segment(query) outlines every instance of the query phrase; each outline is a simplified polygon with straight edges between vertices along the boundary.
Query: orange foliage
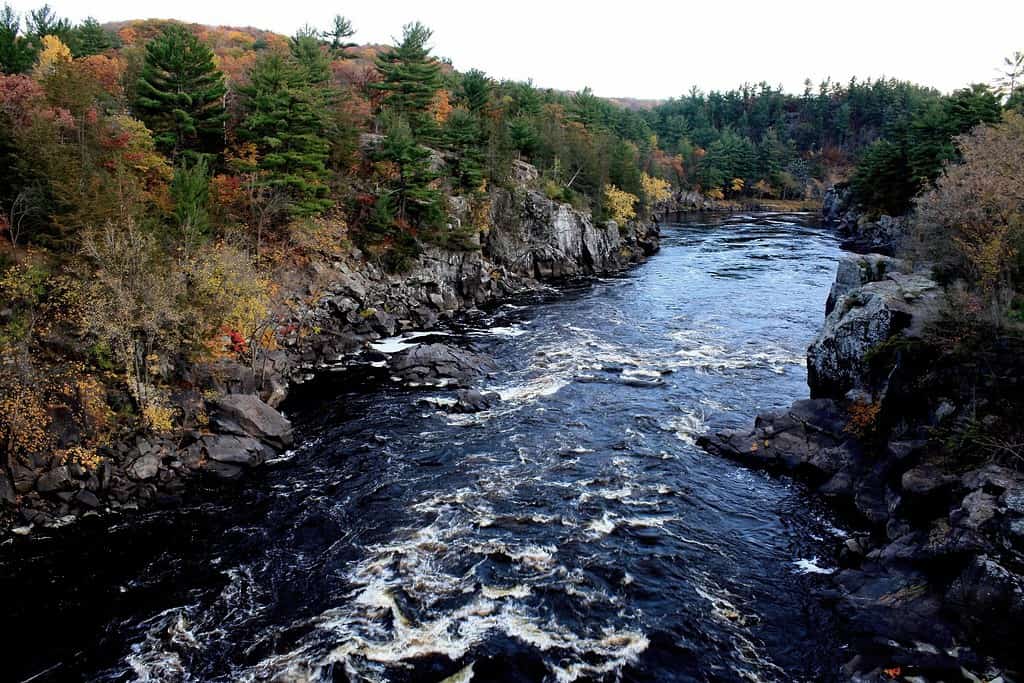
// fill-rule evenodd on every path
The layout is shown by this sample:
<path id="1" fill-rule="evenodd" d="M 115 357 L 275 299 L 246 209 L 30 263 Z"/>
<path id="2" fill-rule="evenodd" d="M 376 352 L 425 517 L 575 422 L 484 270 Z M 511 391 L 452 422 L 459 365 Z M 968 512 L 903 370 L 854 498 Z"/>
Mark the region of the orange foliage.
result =
<path id="1" fill-rule="evenodd" d="M 76 66 L 101 86 L 105 92 L 116 98 L 120 98 L 123 94 L 122 82 L 125 71 L 125 64 L 120 58 L 103 55 L 92 55 L 76 61 Z"/>
<path id="2" fill-rule="evenodd" d="M 430 106 L 430 111 L 435 121 L 439 124 L 444 124 L 448 119 L 453 109 L 450 100 L 450 93 L 443 89 L 436 92 L 433 100 Z"/>

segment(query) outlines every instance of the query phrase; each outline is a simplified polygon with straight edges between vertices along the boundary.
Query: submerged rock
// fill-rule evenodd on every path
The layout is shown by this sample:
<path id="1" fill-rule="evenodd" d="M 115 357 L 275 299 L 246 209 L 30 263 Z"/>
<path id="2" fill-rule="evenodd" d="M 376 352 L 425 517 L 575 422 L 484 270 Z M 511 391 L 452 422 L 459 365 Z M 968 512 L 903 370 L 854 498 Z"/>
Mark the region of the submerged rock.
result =
<path id="1" fill-rule="evenodd" d="M 457 400 L 453 407 L 456 412 L 467 413 L 481 412 L 490 408 L 497 404 L 500 400 L 500 396 L 494 392 L 482 392 L 472 389 L 464 389 L 457 392 Z"/>

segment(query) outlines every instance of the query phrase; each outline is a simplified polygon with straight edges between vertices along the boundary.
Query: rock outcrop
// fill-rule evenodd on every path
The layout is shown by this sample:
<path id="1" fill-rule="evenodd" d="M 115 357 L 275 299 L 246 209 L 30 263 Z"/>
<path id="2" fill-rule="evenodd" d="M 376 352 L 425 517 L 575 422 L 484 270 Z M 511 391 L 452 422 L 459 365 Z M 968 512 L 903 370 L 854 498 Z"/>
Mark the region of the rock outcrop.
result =
<path id="1" fill-rule="evenodd" d="M 841 238 L 843 248 L 858 253 L 874 253 L 892 256 L 899 248 L 905 237 L 908 219 L 904 216 L 895 217 L 887 215 L 872 217 L 863 212 L 855 203 L 851 188 L 844 182 L 827 189 L 823 201 L 822 216 L 826 225 L 834 227 Z"/>
<path id="2" fill-rule="evenodd" d="M 839 263 L 836 280 L 825 308 L 828 312 L 823 328 L 809 347 L 807 357 L 808 379 L 812 397 L 828 396 L 840 397 L 870 377 L 869 366 L 873 351 L 897 335 L 906 340 L 919 339 L 927 325 L 938 318 L 942 301 L 941 289 L 928 275 L 919 272 L 903 273 L 893 268 L 902 268 L 899 261 L 879 255 L 858 256 L 846 255 Z"/>
<path id="3" fill-rule="evenodd" d="M 978 451 L 959 446 L 975 432 L 998 444 L 1000 432 L 1020 423 L 1020 380 L 1024 373 L 1021 350 L 1008 342 L 991 342 L 965 358 L 930 340 L 928 326 L 940 326 L 940 290 L 929 278 L 885 257 L 847 255 L 840 264 L 825 326 L 808 351 L 809 382 L 813 398 L 796 402 L 788 409 L 760 415 L 752 427 L 702 436 L 697 442 L 707 450 L 745 465 L 798 475 L 864 529 L 846 538 L 836 555 L 840 567 L 824 591 L 856 635 L 846 673 L 857 680 L 881 680 L 883 669 L 899 666 L 904 675 L 931 681 L 967 678 L 961 669 L 981 674 L 1023 661 L 1013 642 L 1024 627 L 1024 476 L 1011 453 L 994 448 Z"/>

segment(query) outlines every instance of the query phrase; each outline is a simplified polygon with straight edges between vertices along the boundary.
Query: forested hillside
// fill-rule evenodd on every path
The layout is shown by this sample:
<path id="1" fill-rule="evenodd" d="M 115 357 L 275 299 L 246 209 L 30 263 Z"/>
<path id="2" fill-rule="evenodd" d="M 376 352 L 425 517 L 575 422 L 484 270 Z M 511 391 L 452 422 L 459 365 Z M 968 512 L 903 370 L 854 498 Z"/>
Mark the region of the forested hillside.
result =
<path id="1" fill-rule="evenodd" d="M 897 212 L 957 154 L 952 137 L 1000 116 L 1004 104 L 991 88 L 977 85 L 948 96 L 909 83 L 887 80 L 826 84 L 796 96 L 763 84 L 724 93 L 692 93 L 648 108 L 622 106 L 585 90 L 570 94 L 492 78 L 477 70 L 459 72 L 434 53 L 429 27 L 408 23 L 394 46 L 357 46 L 355 26 L 339 15 L 330 27 L 306 27 L 290 37 L 252 28 L 207 27 L 160 20 L 71 24 L 46 6 L 20 17 L 7 5 L 0 15 L 0 294 L 0 339 L 4 360 L 0 373 L 0 433 L 9 459 L 52 443 L 55 405 L 75 428 L 59 439 L 69 459 L 91 464 L 113 428 L 137 424 L 154 431 L 170 431 L 183 417 L 168 401 L 168 377 L 192 363 L 227 357 L 250 364 L 277 341 L 276 321 L 295 295 L 282 273 L 353 247 L 392 273 L 408 269 L 427 244 L 457 251 L 480 250 L 494 188 L 513 187 L 515 164 L 529 162 L 539 174 L 526 180 L 552 200 L 569 204 L 601 223 L 647 217 L 677 190 L 697 191 L 713 199 L 745 197 L 799 199 L 819 197 L 828 182 L 844 179 L 859 162 L 852 181 L 866 207 Z M 1019 88 L 1011 83 L 1009 107 L 1020 101 Z M 471 218 L 453 220 L 454 205 Z"/>

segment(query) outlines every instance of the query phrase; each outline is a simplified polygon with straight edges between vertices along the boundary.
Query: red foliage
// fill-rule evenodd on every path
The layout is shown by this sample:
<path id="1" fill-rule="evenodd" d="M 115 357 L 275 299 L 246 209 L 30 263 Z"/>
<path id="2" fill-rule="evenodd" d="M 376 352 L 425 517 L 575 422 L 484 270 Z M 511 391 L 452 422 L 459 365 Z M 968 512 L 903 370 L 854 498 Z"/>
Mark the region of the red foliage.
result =
<path id="1" fill-rule="evenodd" d="M 17 125 L 27 125 L 34 113 L 45 105 L 45 94 L 41 86 L 35 81 L 27 76 L 21 75 L 8 75 L 0 74 L 0 113 L 5 114 Z"/>
<path id="2" fill-rule="evenodd" d="M 228 338 L 228 342 L 225 347 L 230 351 L 237 354 L 244 354 L 248 352 L 248 345 L 244 337 L 239 331 L 226 327 L 221 330 Z"/>

